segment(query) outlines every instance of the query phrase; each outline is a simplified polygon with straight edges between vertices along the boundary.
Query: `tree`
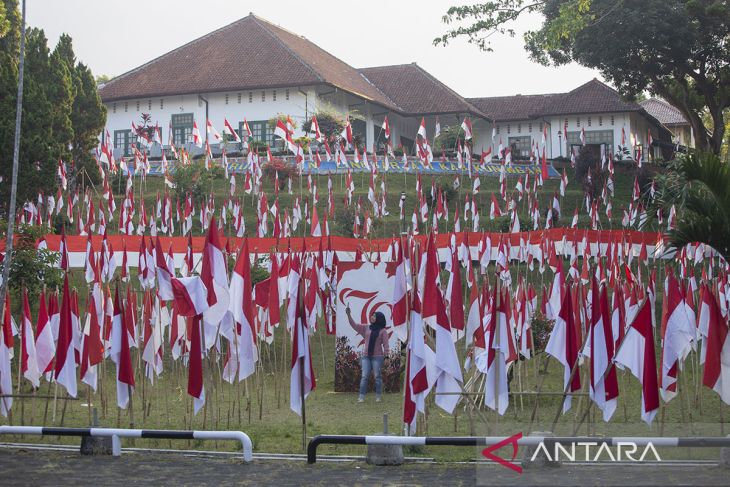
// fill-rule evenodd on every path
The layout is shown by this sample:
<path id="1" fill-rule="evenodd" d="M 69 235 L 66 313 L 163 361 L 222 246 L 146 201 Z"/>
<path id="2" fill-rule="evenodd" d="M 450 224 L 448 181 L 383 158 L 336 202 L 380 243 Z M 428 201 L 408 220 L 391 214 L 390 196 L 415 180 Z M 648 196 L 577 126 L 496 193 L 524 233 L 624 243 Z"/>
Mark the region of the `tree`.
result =
<path id="1" fill-rule="evenodd" d="M 71 155 L 75 163 L 75 176 L 83 170 L 92 183 L 100 182 L 101 177 L 96 167 L 92 152 L 98 144 L 98 137 L 104 126 L 106 119 L 106 110 L 97 92 L 97 84 L 90 69 L 82 63 L 77 63 L 73 48 L 71 37 L 67 34 L 62 34 L 54 51 L 64 63 L 71 76 L 73 99 L 71 114 L 71 119 L 73 134 L 71 145 Z"/>
<path id="2" fill-rule="evenodd" d="M 96 83 L 89 68 L 76 61 L 70 36 L 63 34 L 52 53 L 42 29 L 29 28 L 27 32 L 22 123 L 21 130 L 20 157 L 17 199 L 20 205 L 42 193 L 46 195 L 57 192 L 56 169 L 59 158 L 66 162 L 71 184 L 82 167 L 93 180 L 99 176 L 92 153 L 97 144 L 97 138 L 105 123 L 106 114 L 96 89 Z M 0 0 L 8 26 L 4 36 L 0 35 L 0 176 L 9 181 L 12 168 L 12 158 L 18 75 L 18 67 L 21 20 L 17 0 Z M 6 213 L 10 189 L 9 184 L 0 184 L 0 210 Z M 0 33 L 2 30 L 2 16 L 0 16 Z"/>
<path id="3" fill-rule="evenodd" d="M 4 37 L 10 29 L 10 23 L 7 17 L 7 13 L 5 5 L 0 1 L 0 38 Z"/>
<path id="4" fill-rule="evenodd" d="M 669 169 L 665 175 L 657 176 L 658 188 L 656 203 L 664 215 L 668 215 L 673 206 L 676 211 L 676 227 L 668 232 L 671 243 L 678 249 L 692 242 L 702 242 L 712 247 L 722 255 L 726 260 L 730 260 L 730 167 L 716 155 L 708 152 L 693 152 L 670 163 Z"/>
<path id="5" fill-rule="evenodd" d="M 693 127 L 698 148 L 719 154 L 723 143 L 726 123 L 724 109 L 730 107 L 730 51 L 727 47 L 730 36 L 730 2 L 713 0 L 495 0 L 478 4 L 450 8 L 442 20 L 453 27 L 435 40 L 433 44 L 446 44 L 453 39 L 465 37 L 482 50 L 491 51 L 490 37 L 495 33 L 515 36 L 514 21 L 529 14 L 540 14 L 544 18 L 540 29 L 524 33 L 525 47 L 533 60 L 545 65 L 563 65 L 574 61 L 591 68 L 597 69 L 630 100 L 645 90 L 662 97 L 681 111 Z M 703 114 L 707 114 L 711 123 L 703 122 Z"/>

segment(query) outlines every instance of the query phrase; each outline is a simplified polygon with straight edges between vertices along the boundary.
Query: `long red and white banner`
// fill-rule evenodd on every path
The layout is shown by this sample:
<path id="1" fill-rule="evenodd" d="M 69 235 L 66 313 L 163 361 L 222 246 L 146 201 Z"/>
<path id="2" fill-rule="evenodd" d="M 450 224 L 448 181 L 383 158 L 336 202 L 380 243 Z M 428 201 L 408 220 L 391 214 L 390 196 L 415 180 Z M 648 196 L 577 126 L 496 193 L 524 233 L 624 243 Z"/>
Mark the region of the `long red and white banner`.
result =
<path id="1" fill-rule="evenodd" d="M 448 254 L 447 249 L 452 243 L 452 237 L 458 247 L 467 240 L 472 259 L 479 259 L 478 250 L 480 242 L 490 242 L 494 251 L 501 243 L 510 248 L 512 259 L 519 258 L 520 252 L 541 247 L 546 241 L 552 244 L 557 255 L 564 255 L 573 253 L 605 256 L 612 245 L 625 245 L 637 257 L 644 245 L 649 256 L 660 258 L 672 258 L 675 251 L 666 252 L 667 248 L 661 233 L 626 230 L 599 230 L 556 228 L 538 231 L 513 233 L 486 232 L 478 233 L 473 232 L 443 233 L 435 236 L 440 259 L 445 260 Z M 370 260 L 389 261 L 391 256 L 391 244 L 400 238 L 366 239 L 337 236 L 323 237 L 294 237 L 285 239 L 267 238 L 248 238 L 249 252 L 263 256 L 273 253 L 298 252 L 303 251 L 316 252 L 320 249 L 337 251 L 339 261 L 353 261 L 359 252 Z M 108 235 L 107 240 L 114 252 L 121 256 L 122 251 L 126 248 L 129 265 L 133 267 L 137 265 L 142 236 L 120 235 Z M 70 267 L 83 268 L 85 264 L 85 257 L 89 236 L 66 236 L 70 263 Z M 181 265 L 188 246 L 188 237 L 160 237 L 162 248 L 166 251 L 171 248 L 177 266 Z M 231 237 L 221 237 L 222 244 L 232 252 L 237 251 L 243 242 L 243 238 Z M 61 235 L 50 234 L 44 237 L 48 250 L 59 251 Z M 204 236 L 192 237 L 192 249 L 196 261 L 202 252 L 205 240 Z M 92 245 L 95 253 L 102 249 L 103 236 L 91 236 Z M 426 235 L 421 235 L 414 238 L 425 243 Z M 0 252 L 4 252 L 5 244 L 4 239 L 0 244 Z M 148 246 L 154 237 L 144 236 Z"/>

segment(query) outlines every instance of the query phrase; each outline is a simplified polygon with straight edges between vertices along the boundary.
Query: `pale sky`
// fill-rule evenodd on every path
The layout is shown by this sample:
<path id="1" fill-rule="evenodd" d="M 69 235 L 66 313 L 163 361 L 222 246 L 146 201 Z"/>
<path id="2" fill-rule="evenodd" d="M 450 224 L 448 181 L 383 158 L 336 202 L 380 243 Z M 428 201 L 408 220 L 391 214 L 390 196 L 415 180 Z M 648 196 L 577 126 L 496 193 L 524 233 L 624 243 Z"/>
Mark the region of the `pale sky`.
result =
<path id="1" fill-rule="evenodd" d="M 251 12 L 306 38 L 355 68 L 415 62 L 464 97 L 549 93 L 568 91 L 595 77 L 601 79 L 598 72 L 576 65 L 546 68 L 530 61 L 522 45 L 521 32 L 539 24 L 539 18 L 526 19 L 517 26 L 518 34 L 515 38 L 493 35 L 494 53 L 486 53 L 462 40 L 440 47 L 432 46 L 432 40 L 447 29 L 440 19 L 451 4 L 470 2 L 390 0 L 349 1 L 283 0 L 256 2 L 225 0 L 132 0 L 118 1 L 96 0 L 27 0 L 27 21 L 30 26 L 43 28 L 52 49 L 63 31 L 71 35 L 77 59 L 89 65 L 95 75 L 117 76 L 177 47 L 247 15 Z"/>

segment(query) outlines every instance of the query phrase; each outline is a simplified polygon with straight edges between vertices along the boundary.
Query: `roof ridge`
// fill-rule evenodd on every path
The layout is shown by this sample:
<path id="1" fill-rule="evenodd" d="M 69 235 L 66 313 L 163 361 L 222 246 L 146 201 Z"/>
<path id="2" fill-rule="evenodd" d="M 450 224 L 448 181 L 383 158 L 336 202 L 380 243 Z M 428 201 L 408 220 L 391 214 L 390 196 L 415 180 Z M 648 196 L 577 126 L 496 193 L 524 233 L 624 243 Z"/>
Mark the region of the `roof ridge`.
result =
<path id="1" fill-rule="evenodd" d="M 423 68 L 415 62 L 411 64 L 425 75 L 435 86 L 443 86 L 448 91 L 461 100 L 469 107 L 474 110 L 474 114 L 480 115 L 487 119 L 488 119 L 487 115 L 470 103 L 461 95 L 459 94 L 447 85 L 436 78 Z"/>
<path id="2" fill-rule="evenodd" d="M 263 27 L 286 49 L 290 52 L 322 82 L 337 86 L 337 87 L 346 91 L 351 91 L 328 80 L 322 77 L 317 70 L 308 63 L 292 49 L 274 32 L 268 27 L 271 26 L 280 29 L 288 34 L 304 40 L 323 52 L 352 69 L 366 81 L 369 85 L 375 89 L 398 110 L 403 111 L 402 108 L 376 86 L 356 68 L 343 60 L 322 48 L 314 42 L 306 38 L 283 27 L 279 26 L 253 14 L 251 14 L 255 20 L 260 21 L 259 24 Z M 353 93 L 362 96 L 368 96 L 361 93 Z M 371 102 L 378 103 L 377 101 L 371 100 Z"/>
<path id="3" fill-rule="evenodd" d="M 210 32 L 194 39 L 184 44 L 166 52 L 148 61 L 113 78 L 104 84 L 105 88 L 116 81 L 136 72 L 165 57 L 180 50 L 212 36 L 231 27 L 236 24 L 245 20 L 250 17 L 255 18 L 257 17 L 251 13 L 249 15 L 245 16 Z"/>
<path id="4" fill-rule="evenodd" d="M 250 14 L 254 21 L 264 29 L 286 50 L 293 56 L 317 78 L 320 82 L 326 82 L 317 70 L 316 70 L 292 49 L 274 32 L 269 28 L 270 24 L 272 27 L 274 24 L 253 14 Z M 297 35 L 283 28 L 280 28 L 290 34 Z M 277 28 L 281 27 L 276 26 Z"/>

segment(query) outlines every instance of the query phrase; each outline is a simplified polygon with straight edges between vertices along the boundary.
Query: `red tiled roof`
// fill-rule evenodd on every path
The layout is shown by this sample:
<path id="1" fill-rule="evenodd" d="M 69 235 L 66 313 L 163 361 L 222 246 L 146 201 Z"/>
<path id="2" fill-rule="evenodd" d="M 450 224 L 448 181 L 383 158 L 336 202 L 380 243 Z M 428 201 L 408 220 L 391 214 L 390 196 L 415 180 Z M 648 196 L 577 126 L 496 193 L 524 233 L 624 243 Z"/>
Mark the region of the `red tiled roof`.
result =
<path id="1" fill-rule="evenodd" d="M 404 114 L 419 115 L 449 113 L 462 113 L 475 115 L 479 117 L 486 118 L 485 114 L 477 107 L 470 103 L 460 95 L 438 80 L 415 63 L 407 64 L 363 68 L 359 70 L 370 82 L 400 107 Z"/>
<path id="2" fill-rule="evenodd" d="M 641 111 L 641 106 L 636 103 L 623 100 L 616 90 L 594 78 L 590 81 L 561 96 L 554 97 L 545 105 L 544 115 L 560 115 L 590 113 Z"/>
<path id="3" fill-rule="evenodd" d="M 471 98 L 467 100 L 478 107 L 494 120 L 500 121 L 525 120 L 542 116 L 633 111 L 642 111 L 642 107 L 636 103 L 623 100 L 617 91 L 596 79 L 594 79 L 566 93 L 533 95 L 522 95 L 480 98 Z"/>
<path id="4" fill-rule="evenodd" d="M 666 125 L 689 125 L 689 123 L 680 110 L 661 99 L 655 98 L 651 98 L 646 100 L 641 101 L 640 104 L 646 111 L 662 123 Z"/>
<path id="5" fill-rule="evenodd" d="M 491 119 L 498 121 L 504 121 L 523 120 L 535 118 L 542 114 L 545 106 L 551 97 L 560 95 L 541 94 L 543 95 L 524 95 L 472 98 L 467 100 L 477 107 Z"/>
<path id="6" fill-rule="evenodd" d="M 305 39 L 270 23 L 254 15 L 250 15 L 184 45 L 107 82 L 100 90 L 101 99 L 106 102 L 122 99 L 260 88 L 329 84 L 391 109 L 398 110 L 396 105 L 362 76 L 357 70 Z"/>

